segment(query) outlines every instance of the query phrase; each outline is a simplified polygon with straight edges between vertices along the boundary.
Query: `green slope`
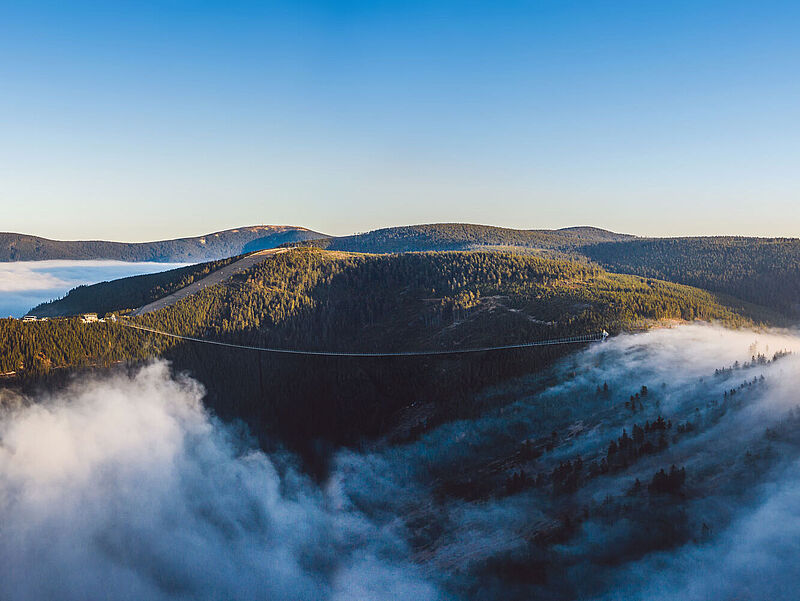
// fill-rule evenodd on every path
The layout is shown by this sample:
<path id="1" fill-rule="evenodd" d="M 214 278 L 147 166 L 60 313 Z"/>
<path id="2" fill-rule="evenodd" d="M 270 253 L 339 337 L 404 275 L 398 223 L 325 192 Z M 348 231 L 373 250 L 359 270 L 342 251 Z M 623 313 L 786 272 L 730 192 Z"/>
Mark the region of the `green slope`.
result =
<path id="1" fill-rule="evenodd" d="M 771 309 L 795 318 L 800 314 L 800 239 L 773 238 L 713 237 L 709 238 L 682 238 L 637 240 L 595 244 L 579 249 L 581 253 L 611 270 L 678 282 L 733 296 Z"/>
<path id="2" fill-rule="evenodd" d="M 744 324 L 744 308 L 723 306 L 711 293 L 685 286 L 612 273 L 583 264 L 508 253 L 474 252 L 412 253 L 393 255 L 344 254 L 305 249 L 280 255 L 236 276 L 231 282 L 206 289 L 166 309 L 138 320 L 145 324 L 187 334 L 213 332 L 216 336 L 244 333 L 265 343 L 300 344 L 310 348 L 330 347 L 340 349 L 349 344 L 365 350 L 414 344 L 436 349 L 450 343 L 516 342 L 536 336 L 569 334 L 604 328 L 614 332 L 653 319 L 715 319 Z M 495 327 L 485 327 L 484 320 L 492 320 Z M 496 328 L 500 321 L 508 322 L 503 329 Z"/>
<path id="3" fill-rule="evenodd" d="M 460 252 L 369 255 L 297 249 L 272 257 L 224 283 L 207 288 L 155 313 L 135 318 L 131 321 L 169 332 L 240 344 L 296 349 L 373 351 L 435 350 L 513 344 L 577 334 L 640 328 L 665 319 L 705 319 L 740 325 L 752 323 L 744 308 L 724 305 L 713 294 L 690 287 L 609 272 L 584 263 L 497 252 Z M 23 378 L 36 378 L 59 367 L 92 366 L 153 356 L 168 357 L 176 369 L 194 374 L 207 388 L 209 405 L 222 417 L 246 419 L 258 434 L 269 433 L 304 453 L 318 437 L 342 444 L 384 432 L 396 411 L 419 398 L 444 406 L 482 387 L 514 375 L 538 370 L 575 347 L 548 347 L 460 356 L 378 359 L 349 359 L 275 355 L 203 345 L 128 329 L 119 324 L 82 324 L 73 319 L 25 324 L 16 320 L 0 320 L 0 344 L 6 351 L 0 361 L 0 371 L 21 371 Z M 133 282 L 143 283 L 140 295 L 149 289 L 144 279 L 129 279 L 118 285 L 128 290 Z M 103 289 L 112 292 L 114 282 Z"/>
<path id="4" fill-rule="evenodd" d="M 156 313 L 136 318 L 135 322 L 181 334 L 204 335 L 266 345 L 313 349 L 398 350 L 409 348 L 439 349 L 488 344 L 510 344 L 540 338 L 584 333 L 605 329 L 613 332 L 661 319 L 705 319 L 737 324 L 765 318 L 750 307 L 720 302 L 713 294 L 691 287 L 613 273 L 582 263 L 495 252 L 412 253 L 393 255 L 367 255 L 298 249 L 272 257 L 222 284 L 208 288 Z M 69 305 L 73 313 L 135 306 L 167 294 L 221 265 L 224 261 L 79 288 L 59 303 Z M 16 349 L 7 332 L 30 332 L 33 327 L 46 330 L 66 321 L 32 325 L 6 320 L 4 348 Z M 113 348 L 105 354 L 116 359 L 127 358 L 128 350 Z M 50 348 L 26 350 L 28 363 L 34 353 L 50 356 Z M 13 369 L 12 353 L 6 353 L 4 370 Z M 60 356 L 55 365 L 70 364 L 69 356 Z M 69 339 L 68 330 L 58 334 Z"/>

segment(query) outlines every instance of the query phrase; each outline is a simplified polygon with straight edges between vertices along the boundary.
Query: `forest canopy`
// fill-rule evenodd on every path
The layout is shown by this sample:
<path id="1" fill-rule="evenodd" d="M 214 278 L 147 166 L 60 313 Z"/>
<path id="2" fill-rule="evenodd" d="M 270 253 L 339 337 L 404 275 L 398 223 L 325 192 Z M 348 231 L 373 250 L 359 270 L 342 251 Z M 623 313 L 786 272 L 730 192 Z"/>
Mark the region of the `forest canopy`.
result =
<path id="1" fill-rule="evenodd" d="M 176 333 L 298 348 L 342 350 L 442 349 L 468 345 L 521 343 L 539 338 L 641 327 L 651 320 L 721 320 L 738 325 L 764 316 L 748 313 L 747 307 L 723 305 L 713 294 L 694 288 L 641 277 L 613 274 L 591 264 L 496 252 L 462 252 L 365 255 L 298 249 L 269 258 L 223 283 L 205 289 L 155 313 L 133 318 L 134 322 Z M 28 324 L 5 319 L 0 326 L 0 339 L 6 349 L 1 370 L 41 369 L 141 357 L 146 353 L 134 342 L 142 335 L 112 324 L 80 324 L 78 320 L 57 320 Z M 77 312 L 95 311 L 101 314 L 123 308 L 133 308 L 170 293 L 228 262 L 222 261 L 151 275 L 133 277 L 76 289 L 60 304 Z M 169 340 L 153 342 L 148 335 L 147 349 L 160 351 L 172 344 Z M 36 310 L 46 316 L 47 304 Z"/>

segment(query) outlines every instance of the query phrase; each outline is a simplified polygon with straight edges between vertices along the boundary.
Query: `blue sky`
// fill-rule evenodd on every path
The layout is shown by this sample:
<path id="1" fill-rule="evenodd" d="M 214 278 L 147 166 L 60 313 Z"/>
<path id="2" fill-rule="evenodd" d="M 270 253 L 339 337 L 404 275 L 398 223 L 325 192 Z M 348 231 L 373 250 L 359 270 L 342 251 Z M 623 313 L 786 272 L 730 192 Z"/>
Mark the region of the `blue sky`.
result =
<path id="1" fill-rule="evenodd" d="M 316 3 L 176 2 L 0 2 L 0 229 L 61 238 L 152 239 L 194 234 L 254 223 L 299 224 L 336 235 L 413 222 L 462 221 L 528 228 L 589 224 L 644 235 L 711 234 L 800 235 L 800 5 L 790 2 L 320 2 Z"/>

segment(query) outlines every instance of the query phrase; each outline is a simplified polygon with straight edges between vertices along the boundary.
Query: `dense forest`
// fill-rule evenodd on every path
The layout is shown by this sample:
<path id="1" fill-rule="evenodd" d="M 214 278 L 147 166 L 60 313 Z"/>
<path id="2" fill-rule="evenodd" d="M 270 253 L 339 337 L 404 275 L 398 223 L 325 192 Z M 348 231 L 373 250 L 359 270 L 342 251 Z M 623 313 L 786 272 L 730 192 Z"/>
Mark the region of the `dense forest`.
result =
<path id="1" fill-rule="evenodd" d="M 133 243 L 102 241 L 59 241 L 23 234 L 0 232 L 0 261 L 33 261 L 53 259 L 88 260 L 102 259 L 128 261 L 178 262 L 195 262 L 221 259 L 247 252 L 276 247 L 282 244 L 323 237 L 325 236 L 302 227 L 265 225 L 245 227 L 213 233 L 203 236 L 151 242 Z"/>
<path id="2" fill-rule="evenodd" d="M 489 247 L 512 248 L 519 250 L 568 250 L 587 244 L 632 239 L 629 235 L 618 234 L 597 228 L 587 227 L 576 227 L 557 230 L 524 230 L 460 223 L 442 223 L 378 229 L 367 233 L 308 241 L 309 245 L 332 250 L 373 253 L 390 253 L 416 251 L 444 251 L 477 249 Z"/>
<path id="3" fill-rule="evenodd" d="M 258 336 L 261 344 L 283 344 L 313 348 L 373 350 L 414 345 L 434 349 L 449 348 L 452 344 L 513 343 L 543 334 L 563 335 L 605 329 L 615 332 L 645 320 L 676 319 L 716 319 L 738 324 L 745 323 L 744 307 L 723 307 L 712 294 L 693 288 L 632 276 L 612 274 L 596 266 L 508 253 L 466 252 L 371 255 L 334 253 L 300 249 L 263 262 L 233 278 L 227 285 L 208 288 L 170 307 L 139 319 L 145 324 L 188 335 L 205 334 Z M 468 327 L 471 321 L 490 318 L 514 321 L 507 330 Z M 443 334 L 443 330 L 459 332 L 460 338 Z M 441 328 L 457 322 L 460 328 Z"/>
<path id="4" fill-rule="evenodd" d="M 112 258 L 126 260 L 181 261 L 200 261 L 220 258 L 282 245 L 298 245 L 334 251 L 369 253 L 391 253 L 478 250 L 535 254 L 545 257 L 595 262 L 608 270 L 689 285 L 726 296 L 728 304 L 739 306 L 747 303 L 761 306 L 772 314 L 764 313 L 765 319 L 784 325 L 800 313 L 800 240 L 732 237 L 644 239 L 590 227 L 577 227 L 558 230 L 523 230 L 459 223 L 442 223 L 388 228 L 350 236 L 330 237 L 302 228 L 263 226 L 236 229 L 201 237 L 152 243 L 128 244 L 105 242 L 58 242 L 15 234 L 0 234 L 0 260 L 59 258 Z M 72 295 L 65 307 L 86 310 L 117 310 L 132 303 L 121 299 L 138 294 L 136 302 L 147 296 L 133 286 L 116 300 L 87 309 L 85 301 L 98 289 L 83 290 Z M 37 309 L 38 315 L 65 314 L 61 310 L 50 312 L 45 306 Z M 745 310 L 751 314 L 760 310 L 751 306 Z M 110 289 L 101 292 L 101 296 L 111 296 Z"/>
<path id="5" fill-rule="evenodd" d="M 414 253 L 394 255 L 359 255 L 298 248 L 270 258 L 220 284 L 205 289 L 155 313 L 133 318 L 130 322 L 174 333 L 240 344 L 293 349 L 363 351 L 441 350 L 521 343 L 570 335 L 639 328 L 661 319 L 718 320 L 734 325 L 751 324 L 744 307 L 723 306 L 712 294 L 694 288 L 608 272 L 590 264 L 495 252 Z M 306 444 L 321 438 L 343 443 L 385 431 L 395 411 L 417 398 L 436 400 L 442 412 L 435 419 L 445 419 L 466 410 L 459 401 L 485 385 L 542 367 L 570 349 L 563 347 L 501 351 L 457 357 L 383 358 L 345 358 L 286 356 L 206 346 L 133 330 L 116 323 L 82 324 L 75 320 L 28 323 L 5 319 L 0 327 L 0 343 L 10 351 L 3 358 L 2 372 L 17 371 L 22 381 L 65 366 L 107 365 L 116 361 L 163 356 L 201 380 L 208 389 L 208 404 L 221 416 L 247 419 L 260 434 L 278 428 L 285 443 Z M 148 276 L 87 288 L 96 303 L 111 303 L 132 286 L 140 284 L 139 296 L 151 294 L 155 282 L 166 292 L 193 272 L 186 269 L 172 271 L 173 282 Z"/>
<path id="6" fill-rule="evenodd" d="M 107 367 L 120 361 L 150 357 L 162 352 L 170 342 L 162 337 L 150 335 L 121 327 L 112 323 L 83 323 L 79 318 L 62 318 L 52 320 L 27 323 L 14 319 L 0 319 L 0 346 L 4 351 L 0 356 L 0 374 L 8 375 L 12 372 L 23 380 L 34 381 L 39 377 L 63 368 Z"/>
<path id="7" fill-rule="evenodd" d="M 729 295 L 779 311 L 795 318 L 800 312 L 800 240 L 783 238 L 771 239 L 731 237 L 636 240 L 588 245 L 579 251 L 610 270 L 682 283 Z"/>
<path id="8" fill-rule="evenodd" d="M 568 228 L 561 230 L 520 230 L 463 224 L 434 224 L 389 228 L 352 236 L 308 241 L 303 244 L 334 250 L 381 253 L 433 250 L 458 250 L 479 249 L 542 253 L 546 256 L 594 261 L 613 272 L 625 273 L 690 285 L 730 296 L 781 313 L 785 324 L 800 313 L 800 240 L 783 238 L 770 239 L 737 237 L 641 239 L 594 228 Z"/>

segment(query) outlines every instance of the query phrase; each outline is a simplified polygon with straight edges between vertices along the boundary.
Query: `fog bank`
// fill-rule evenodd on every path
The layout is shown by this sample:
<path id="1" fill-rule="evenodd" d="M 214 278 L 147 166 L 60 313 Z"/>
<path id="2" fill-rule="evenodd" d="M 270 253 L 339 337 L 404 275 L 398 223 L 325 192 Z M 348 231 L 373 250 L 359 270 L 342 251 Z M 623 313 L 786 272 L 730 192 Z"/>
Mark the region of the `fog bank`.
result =
<path id="1" fill-rule="evenodd" d="M 0 262 L 0 317 L 12 316 L 18 318 L 37 305 L 61 297 L 76 286 L 85 285 L 137 275 L 161 272 L 188 265 L 183 263 L 128 262 L 104 260 L 47 260 L 38 261 Z"/>
<path id="2" fill-rule="evenodd" d="M 118 377 L 80 384 L 40 403 L 7 410 L 0 423 L 0 598 L 9 600 L 74 599 L 378 599 L 395 598 L 436 599 L 437 594 L 404 559 L 404 543 L 378 529 L 336 495 L 314 487 L 286 462 L 243 447 L 236 432 L 209 418 L 201 405 L 202 389 L 191 379 L 171 378 L 166 364 L 158 363 L 142 369 L 134 378 Z"/>
<path id="3" fill-rule="evenodd" d="M 331 477 L 321 486 L 306 479 L 288 456 L 255 451 L 237 429 L 210 417 L 202 406 L 203 389 L 193 380 L 171 374 L 166 363 L 154 363 L 135 374 L 82 382 L 53 396 L 7 407 L 0 418 L 0 599 L 415 599 L 521 599 L 674 600 L 795 599 L 800 572 L 800 337 L 791 332 L 758 332 L 694 325 L 617 337 L 574 354 L 544 374 L 531 374 L 485 391 L 472 401 L 483 408 L 476 417 L 431 426 L 402 443 L 382 441 L 362 450 L 340 450 L 333 456 Z M 638 435 L 641 452 L 611 456 L 610 445 L 646 426 L 651 429 Z M 685 470 L 685 480 L 668 490 L 654 487 L 655 474 L 672 466 Z"/>

